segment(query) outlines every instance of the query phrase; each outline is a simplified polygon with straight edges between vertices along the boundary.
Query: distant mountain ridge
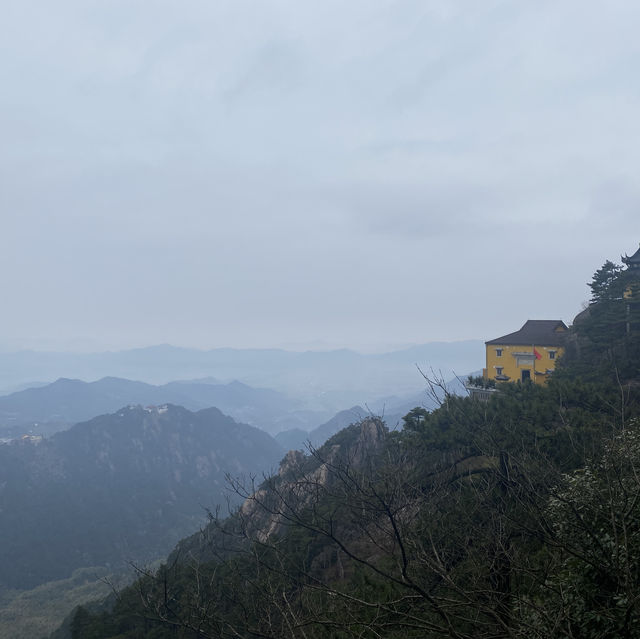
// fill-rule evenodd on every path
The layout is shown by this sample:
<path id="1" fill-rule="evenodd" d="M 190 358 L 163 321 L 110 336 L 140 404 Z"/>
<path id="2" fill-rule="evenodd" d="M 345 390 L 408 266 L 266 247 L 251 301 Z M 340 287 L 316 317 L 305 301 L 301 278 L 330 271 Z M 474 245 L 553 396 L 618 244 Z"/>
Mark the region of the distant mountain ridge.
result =
<path id="1" fill-rule="evenodd" d="M 112 377 L 106 377 L 94 382 L 61 378 L 51 384 L 23 390 L 0 398 L 0 433 L 9 431 L 15 436 L 22 434 L 27 426 L 31 427 L 36 421 L 39 425 L 35 432 L 46 435 L 74 423 L 117 410 L 121 406 L 130 404 L 153 405 L 172 403 L 193 410 L 215 407 L 236 419 L 271 432 L 282 430 L 289 422 L 306 425 L 305 416 L 300 414 L 297 403 L 280 393 L 269 389 L 253 388 L 236 381 L 226 384 L 218 384 L 191 382 L 174 382 L 160 386 Z M 321 421 L 324 414 L 316 418 Z"/>
<path id="2" fill-rule="evenodd" d="M 478 339 L 457 342 L 433 342 L 401 350 L 378 354 L 364 354 L 349 350 L 295 352 L 276 349 L 239 349 L 225 348 L 201 350 L 162 345 L 117 352 L 93 353 L 64 353 L 25 351 L 4 353 L 0 359 L 0 388 L 8 388 L 38 380 L 50 380 L 67 377 L 89 380 L 110 376 L 141 380 L 154 384 L 166 384 L 169 380 L 214 377 L 223 383 L 236 379 L 251 386 L 274 389 L 305 400 L 308 409 L 328 411 L 327 418 L 345 406 L 363 404 L 383 395 L 404 395 L 420 391 L 423 384 L 415 364 L 426 370 L 441 370 L 448 380 L 452 371 L 463 376 L 484 362 L 484 344 Z"/>
<path id="3" fill-rule="evenodd" d="M 128 560 L 144 561 L 165 554 L 181 537 L 198 529 L 206 520 L 205 508 L 227 503 L 226 475 L 259 474 L 274 467 L 283 454 L 281 447 L 264 431 L 235 421 L 214 408 L 193 412 L 177 406 L 166 405 L 156 408 L 130 406 L 77 425 L 38 443 L 26 440 L 0 446 L 0 548 L 3 556 L 0 587 L 29 588 L 44 582 L 69 576 L 74 569 L 85 566 L 120 566 Z"/>
<path id="4" fill-rule="evenodd" d="M 344 428 L 356 422 L 359 422 L 368 412 L 360 406 L 354 406 L 350 408 L 339 412 L 326 422 L 320 425 L 309 432 L 306 432 L 299 429 L 292 429 L 278 433 L 275 437 L 276 441 L 287 450 L 298 450 L 307 451 L 309 447 L 316 448 L 322 445 L 332 436 Z"/>
<path id="5" fill-rule="evenodd" d="M 286 450 L 292 449 L 307 451 L 309 443 L 313 449 L 321 446 L 330 438 L 344 428 L 352 424 L 360 422 L 366 417 L 381 416 L 391 430 L 402 427 L 403 423 L 403 417 L 413 409 L 419 407 L 432 410 L 438 407 L 444 398 L 444 392 L 443 388 L 436 388 L 435 394 L 425 390 L 407 397 L 388 397 L 379 399 L 364 408 L 359 405 L 338 412 L 331 419 L 308 432 L 292 429 L 278 433 L 275 438 Z M 448 393 L 465 396 L 466 392 L 463 381 L 457 377 L 443 384 Z"/>

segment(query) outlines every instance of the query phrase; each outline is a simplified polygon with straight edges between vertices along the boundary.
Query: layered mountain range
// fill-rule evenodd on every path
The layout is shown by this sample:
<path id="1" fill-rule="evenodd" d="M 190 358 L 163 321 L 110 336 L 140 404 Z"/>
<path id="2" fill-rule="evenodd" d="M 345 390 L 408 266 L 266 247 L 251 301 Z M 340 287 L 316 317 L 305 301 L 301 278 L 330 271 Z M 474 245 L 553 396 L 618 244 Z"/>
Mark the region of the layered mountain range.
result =
<path id="1" fill-rule="evenodd" d="M 91 353 L 67 353 L 24 351 L 2 354 L 0 366 L 0 389 L 11 392 L 24 383 L 50 382 L 61 377 L 95 380 L 107 376 L 141 380 L 154 384 L 164 384 L 171 380 L 213 378 L 222 383 L 238 380 L 251 386 L 274 389 L 304 401 L 307 409 L 328 411 L 331 415 L 347 406 L 368 403 L 386 395 L 407 395 L 421 391 L 424 385 L 416 365 L 425 370 L 441 371 L 446 380 L 452 377 L 452 372 L 463 375 L 477 368 L 484 360 L 484 345 L 478 340 L 455 342 L 433 342 L 387 353 L 365 354 L 349 350 L 295 352 L 276 349 L 230 349 L 196 350 L 165 345 L 115 352 Z M 282 428 L 295 428 L 296 423 Z"/>
<path id="2" fill-rule="evenodd" d="M 0 437 L 14 437 L 26 433 L 47 435 L 94 416 L 115 411 L 127 404 L 154 405 L 169 403 L 183 406 L 191 410 L 198 410 L 214 406 L 239 421 L 257 426 L 269 432 L 274 433 L 294 427 L 309 429 L 329 419 L 333 413 L 329 411 L 310 411 L 303 408 L 301 403 L 273 390 L 251 387 L 236 381 L 225 384 L 211 383 L 207 381 L 172 382 L 160 386 L 114 377 L 106 377 L 94 382 L 85 382 L 80 380 L 61 378 L 51 384 L 25 389 L 0 398 Z"/>
<path id="3" fill-rule="evenodd" d="M 415 406 L 436 407 L 438 398 L 423 392 L 404 397 L 393 396 L 379 399 L 366 406 L 357 405 L 345 410 L 311 410 L 305 407 L 303 401 L 270 389 L 252 387 L 237 381 L 221 384 L 211 379 L 173 382 L 158 386 L 141 382 L 112 377 L 107 377 L 94 382 L 62 378 L 52 383 L 22 390 L 0 397 L 0 439 L 10 439 L 26 434 L 47 436 L 100 414 L 112 412 L 125 405 L 157 405 L 169 403 L 183 406 L 190 410 L 199 410 L 214 406 L 237 420 L 260 428 L 275 436 L 285 449 L 303 447 L 307 441 L 316 447 L 340 429 L 369 414 L 385 415 L 388 424 L 392 427 L 400 422 L 401 417 Z M 463 392 L 461 384 L 455 379 L 448 385 L 453 392 Z"/>

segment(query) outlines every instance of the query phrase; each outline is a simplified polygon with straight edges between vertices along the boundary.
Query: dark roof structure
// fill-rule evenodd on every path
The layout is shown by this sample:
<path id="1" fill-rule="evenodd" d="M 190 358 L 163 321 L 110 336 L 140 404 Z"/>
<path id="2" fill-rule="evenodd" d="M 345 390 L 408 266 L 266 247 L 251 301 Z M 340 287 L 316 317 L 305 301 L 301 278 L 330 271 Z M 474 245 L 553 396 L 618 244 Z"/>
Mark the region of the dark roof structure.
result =
<path id="1" fill-rule="evenodd" d="M 626 255 L 622 257 L 622 261 L 627 265 L 628 269 L 636 270 L 640 270 L 640 248 L 630 257 Z"/>
<path id="2" fill-rule="evenodd" d="M 519 331 L 485 342 L 486 345 L 536 345 L 559 346 L 563 344 L 565 331 L 567 331 L 567 327 L 562 320 L 528 320 Z"/>

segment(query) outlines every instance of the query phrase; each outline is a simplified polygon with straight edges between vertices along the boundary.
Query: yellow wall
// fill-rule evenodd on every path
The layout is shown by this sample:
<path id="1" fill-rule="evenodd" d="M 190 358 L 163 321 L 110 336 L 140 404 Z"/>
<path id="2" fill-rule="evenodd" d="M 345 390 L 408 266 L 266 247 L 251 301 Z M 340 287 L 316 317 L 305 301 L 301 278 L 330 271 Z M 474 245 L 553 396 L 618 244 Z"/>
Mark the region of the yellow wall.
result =
<path id="1" fill-rule="evenodd" d="M 623 294 L 625 299 L 631 299 L 639 297 L 640 289 L 640 283 L 635 281 L 627 285 L 625 289 Z"/>
<path id="2" fill-rule="evenodd" d="M 533 355 L 532 346 L 515 346 L 506 344 L 502 345 L 492 344 L 486 346 L 486 369 L 485 377 L 494 380 L 499 373 L 497 368 L 502 368 L 502 374 L 509 377 L 509 381 L 513 382 L 522 380 L 522 370 L 528 370 L 532 381 L 539 384 L 544 384 L 548 378 L 548 374 L 543 374 L 548 370 L 554 370 L 557 359 L 563 354 L 564 348 L 557 346 L 547 346 L 535 345 L 536 351 L 541 355 L 541 359 L 536 359 Z M 533 358 L 533 363 L 524 363 L 520 357 L 520 366 L 514 353 L 532 354 Z M 551 352 L 555 352 L 555 358 L 551 357 Z M 501 355 L 497 354 L 501 349 Z"/>

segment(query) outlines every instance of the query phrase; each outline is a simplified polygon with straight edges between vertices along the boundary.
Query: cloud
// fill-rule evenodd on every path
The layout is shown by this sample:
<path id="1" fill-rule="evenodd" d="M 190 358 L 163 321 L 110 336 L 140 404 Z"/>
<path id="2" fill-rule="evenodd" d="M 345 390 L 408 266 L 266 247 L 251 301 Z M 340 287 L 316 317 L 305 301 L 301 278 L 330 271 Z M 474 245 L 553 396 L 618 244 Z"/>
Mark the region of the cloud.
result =
<path id="1" fill-rule="evenodd" d="M 406 239 L 421 240 L 427 238 L 435 239 L 454 235 L 460 238 L 491 232 L 490 225 L 492 217 L 497 214 L 495 197 L 489 189 L 471 185 L 447 186 L 439 184 L 429 185 L 403 184 L 385 185 L 371 184 L 339 190 L 331 195 L 346 209 L 357 232 L 388 237 L 396 236 Z"/>
<path id="2" fill-rule="evenodd" d="M 188 8 L 168 0 L 150 4 L 139 0 L 11 3 L 0 25 L 0 77 L 4 90 L 0 121 L 1 274 L 5 305 L 13 310 L 0 320 L 1 333 L 26 341 L 30 334 L 87 334 L 86 326 L 144 341 L 150 314 L 157 318 L 164 341 L 180 342 L 185 335 L 205 336 L 214 317 L 218 333 L 240 343 L 245 333 L 266 345 L 286 339 L 357 339 L 366 323 L 369 334 L 402 335 L 402 341 L 489 334 L 498 291 L 509 297 L 509 314 L 528 315 L 532 298 L 526 290 L 545 290 L 545 314 L 568 317 L 575 301 L 565 291 L 575 284 L 581 299 L 583 283 L 604 259 L 634 249 L 640 195 L 637 187 L 639 90 L 635 78 L 640 52 L 636 31 L 640 7 L 618 0 L 586 12 L 579 1 L 534 3 L 392 0 L 296 3 L 285 0 L 190 1 Z M 471 292 L 476 321 L 467 330 L 464 303 L 450 297 L 463 281 L 481 271 L 487 288 Z M 166 310 L 157 291 L 162 290 L 184 310 Z M 410 298 L 417 320 L 395 312 Z M 114 297 L 125 301 L 126 314 L 113 305 Z"/>
<path id="3" fill-rule="evenodd" d="M 586 218 L 589 223 L 611 227 L 620 225 L 627 226 L 637 224 L 640 213 L 640 186 L 635 178 L 619 178 L 606 180 L 594 186 L 590 194 L 590 202 Z"/>

